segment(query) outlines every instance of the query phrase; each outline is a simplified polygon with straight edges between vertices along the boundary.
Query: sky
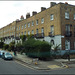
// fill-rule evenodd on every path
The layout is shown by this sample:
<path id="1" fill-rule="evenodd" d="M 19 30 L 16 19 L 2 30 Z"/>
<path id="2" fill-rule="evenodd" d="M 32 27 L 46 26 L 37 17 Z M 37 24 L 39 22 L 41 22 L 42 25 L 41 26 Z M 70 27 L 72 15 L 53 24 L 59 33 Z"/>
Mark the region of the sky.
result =
<path id="1" fill-rule="evenodd" d="M 30 13 L 31 17 L 32 16 L 32 12 L 35 11 L 37 11 L 38 14 L 41 10 L 41 7 L 44 7 L 49 8 L 50 6 L 50 2 L 57 2 L 55 3 L 64 2 L 62 3 L 68 2 L 68 4 L 70 4 L 74 5 L 75 1 L 0 1 L 0 28 L 1 28 L 11 23 L 17 19 L 20 19 L 21 15 L 25 16 L 24 17 L 25 20 L 26 18 L 26 14 L 29 13 Z"/>

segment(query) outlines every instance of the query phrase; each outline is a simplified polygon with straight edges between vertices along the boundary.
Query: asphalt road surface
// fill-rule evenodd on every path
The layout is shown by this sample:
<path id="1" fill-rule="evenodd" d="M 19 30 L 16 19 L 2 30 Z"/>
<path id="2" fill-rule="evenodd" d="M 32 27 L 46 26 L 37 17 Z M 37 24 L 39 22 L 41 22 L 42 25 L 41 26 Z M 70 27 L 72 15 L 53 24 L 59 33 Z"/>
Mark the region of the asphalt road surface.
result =
<path id="1" fill-rule="evenodd" d="M 36 74 L 41 75 L 41 74 L 43 75 L 46 74 L 44 75 L 57 74 L 75 74 L 75 68 L 71 68 L 58 70 L 36 70 L 26 66 L 27 65 L 23 65 L 22 63 L 12 60 L 14 61 L 10 60 L 12 61 L 4 60 L 0 58 L 0 75 L 3 74 L 7 74 L 8 75 L 8 74 L 12 75 L 10 74 L 21 75 L 19 74 L 23 75 L 21 74 L 28 75 L 38 75 Z"/>

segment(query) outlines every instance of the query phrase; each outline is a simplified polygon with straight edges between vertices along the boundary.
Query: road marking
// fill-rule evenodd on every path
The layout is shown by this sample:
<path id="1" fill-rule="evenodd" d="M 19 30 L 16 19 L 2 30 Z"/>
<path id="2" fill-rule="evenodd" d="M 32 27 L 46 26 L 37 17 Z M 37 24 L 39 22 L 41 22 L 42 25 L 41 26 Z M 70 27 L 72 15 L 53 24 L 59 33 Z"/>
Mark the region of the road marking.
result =
<path id="1" fill-rule="evenodd" d="M 15 60 L 15 62 L 21 65 L 31 69 L 36 70 L 36 69 L 30 67 L 24 64 L 22 64 L 22 63 Z"/>
<path id="2" fill-rule="evenodd" d="M 56 68 L 60 68 L 60 66 L 56 65 L 49 65 L 48 68 L 55 69 Z"/>

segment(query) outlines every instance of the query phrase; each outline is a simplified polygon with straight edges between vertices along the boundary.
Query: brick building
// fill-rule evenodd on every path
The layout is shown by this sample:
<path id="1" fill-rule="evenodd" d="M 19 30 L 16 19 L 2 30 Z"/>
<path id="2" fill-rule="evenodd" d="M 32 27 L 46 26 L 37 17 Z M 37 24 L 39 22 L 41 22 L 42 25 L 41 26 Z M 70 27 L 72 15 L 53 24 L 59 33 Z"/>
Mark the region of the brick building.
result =
<path id="1" fill-rule="evenodd" d="M 32 16 L 30 16 L 30 13 L 28 13 L 26 14 L 26 18 L 25 20 L 23 16 L 21 16 L 20 20 L 13 21 L 13 22 L 6 26 L 0 29 L 0 38 L 3 38 L 5 43 L 9 44 L 11 41 L 15 40 L 19 42 L 20 41 L 22 40 L 18 37 L 21 35 L 28 35 L 32 34 L 36 37 L 33 38 L 46 41 L 55 45 L 57 44 L 57 45 L 61 44 L 60 49 L 67 50 L 71 50 L 69 49 L 74 50 L 75 48 L 75 6 L 73 5 L 68 4 L 67 2 L 65 3 L 60 3 L 56 4 L 55 2 L 51 2 L 50 6 L 47 10 L 45 7 L 41 7 L 41 12 L 38 13 L 35 11 L 32 12 Z"/>

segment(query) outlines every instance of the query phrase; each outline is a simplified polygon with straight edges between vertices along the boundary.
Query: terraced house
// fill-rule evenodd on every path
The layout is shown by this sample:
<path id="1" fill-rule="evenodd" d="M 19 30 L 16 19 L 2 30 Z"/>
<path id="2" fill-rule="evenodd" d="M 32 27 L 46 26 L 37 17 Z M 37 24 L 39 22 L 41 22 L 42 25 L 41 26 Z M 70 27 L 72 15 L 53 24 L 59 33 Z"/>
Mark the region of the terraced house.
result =
<path id="1" fill-rule="evenodd" d="M 21 35 L 28 35 L 33 34 L 35 39 L 41 40 L 42 41 L 46 41 L 55 45 L 57 44 L 57 45 L 61 44 L 60 49 L 65 50 L 74 50 L 75 48 L 75 6 L 73 5 L 68 4 L 67 2 L 65 3 L 61 3 L 61 2 L 57 4 L 55 2 L 51 2 L 50 5 L 50 7 L 46 9 L 45 7 L 41 7 L 41 12 L 38 13 L 35 11 L 32 12 L 32 16 L 30 16 L 30 13 L 28 13 L 26 14 L 26 18 L 25 20 L 23 16 L 21 16 L 21 20 L 18 20 L 14 21 L 8 25 L 0 29 L 0 38 L 3 38 L 5 43 L 9 44 L 11 41 L 15 40 L 17 42 L 18 40 L 18 42 L 22 40 L 18 37 Z"/>

